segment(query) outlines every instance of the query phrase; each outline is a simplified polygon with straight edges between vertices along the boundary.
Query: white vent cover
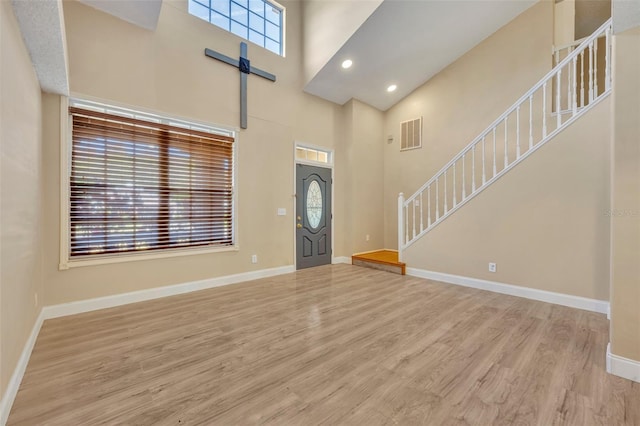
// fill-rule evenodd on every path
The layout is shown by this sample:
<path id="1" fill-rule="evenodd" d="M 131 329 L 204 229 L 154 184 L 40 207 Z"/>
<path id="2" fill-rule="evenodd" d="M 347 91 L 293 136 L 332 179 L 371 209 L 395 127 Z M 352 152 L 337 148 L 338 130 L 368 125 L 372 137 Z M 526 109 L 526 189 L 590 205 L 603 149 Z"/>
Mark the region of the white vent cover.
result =
<path id="1" fill-rule="evenodd" d="M 421 148 L 422 144 L 422 117 L 402 122 L 401 123 L 401 144 L 400 151 Z"/>

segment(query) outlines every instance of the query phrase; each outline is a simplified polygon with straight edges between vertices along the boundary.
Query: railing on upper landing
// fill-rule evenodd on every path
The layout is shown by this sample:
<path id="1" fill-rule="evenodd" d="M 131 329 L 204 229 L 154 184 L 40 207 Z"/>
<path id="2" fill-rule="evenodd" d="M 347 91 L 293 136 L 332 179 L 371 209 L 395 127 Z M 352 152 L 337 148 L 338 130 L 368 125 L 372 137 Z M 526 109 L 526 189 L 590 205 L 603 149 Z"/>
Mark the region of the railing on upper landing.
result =
<path id="1" fill-rule="evenodd" d="M 405 199 L 402 192 L 398 198 L 398 243 L 399 259 L 403 260 L 403 251 L 504 174 L 539 148 L 583 114 L 600 99 L 609 94 L 611 87 L 611 19 L 574 48 L 544 77 L 411 196 Z M 598 53 L 599 43 L 604 50 L 604 55 Z"/>

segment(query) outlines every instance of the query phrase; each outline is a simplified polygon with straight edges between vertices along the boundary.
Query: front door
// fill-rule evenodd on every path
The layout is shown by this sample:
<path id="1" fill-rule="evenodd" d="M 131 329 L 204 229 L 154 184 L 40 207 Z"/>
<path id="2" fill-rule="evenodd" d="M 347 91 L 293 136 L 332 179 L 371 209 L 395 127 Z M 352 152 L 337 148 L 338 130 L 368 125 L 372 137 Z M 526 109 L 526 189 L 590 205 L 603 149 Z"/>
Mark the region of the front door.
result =
<path id="1" fill-rule="evenodd" d="M 300 269 L 327 264 L 331 264 L 331 188 L 332 182 L 330 169 L 300 164 L 296 165 L 296 266 Z"/>

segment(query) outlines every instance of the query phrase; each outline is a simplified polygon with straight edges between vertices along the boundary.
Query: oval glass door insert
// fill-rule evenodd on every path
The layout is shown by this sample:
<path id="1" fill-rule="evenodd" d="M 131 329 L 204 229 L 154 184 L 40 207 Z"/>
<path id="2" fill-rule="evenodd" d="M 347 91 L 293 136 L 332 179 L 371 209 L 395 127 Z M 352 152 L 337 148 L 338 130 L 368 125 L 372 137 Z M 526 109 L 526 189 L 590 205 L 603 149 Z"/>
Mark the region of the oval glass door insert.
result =
<path id="1" fill-rule="evenodd" d="M 320 186 L 316 180 L 313 180 L 308 188 L 306 200 L 306 213 L 309 224 L 313 229 L 317 228 L 320 223 L 322 215 L 322 194 Z"/>

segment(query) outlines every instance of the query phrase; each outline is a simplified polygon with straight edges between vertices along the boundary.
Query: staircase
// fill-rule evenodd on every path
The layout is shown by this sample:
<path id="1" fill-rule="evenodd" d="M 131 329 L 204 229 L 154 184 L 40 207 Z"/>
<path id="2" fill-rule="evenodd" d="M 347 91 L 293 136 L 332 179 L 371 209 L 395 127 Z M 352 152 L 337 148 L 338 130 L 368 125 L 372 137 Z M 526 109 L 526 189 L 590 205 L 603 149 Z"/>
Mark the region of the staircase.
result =
<path id="1" fill-rule="evenodd" d="M 398 198 L 398 261 L 402 263 L 404 251 L 485 189 L 575 121 L 611 92 L 611 18 L 577 46 L 563 47 L 554 51 L 555 59 L 565 56 L 555 67 L 413 194 L 406 199 L 401 192 Z"/>

